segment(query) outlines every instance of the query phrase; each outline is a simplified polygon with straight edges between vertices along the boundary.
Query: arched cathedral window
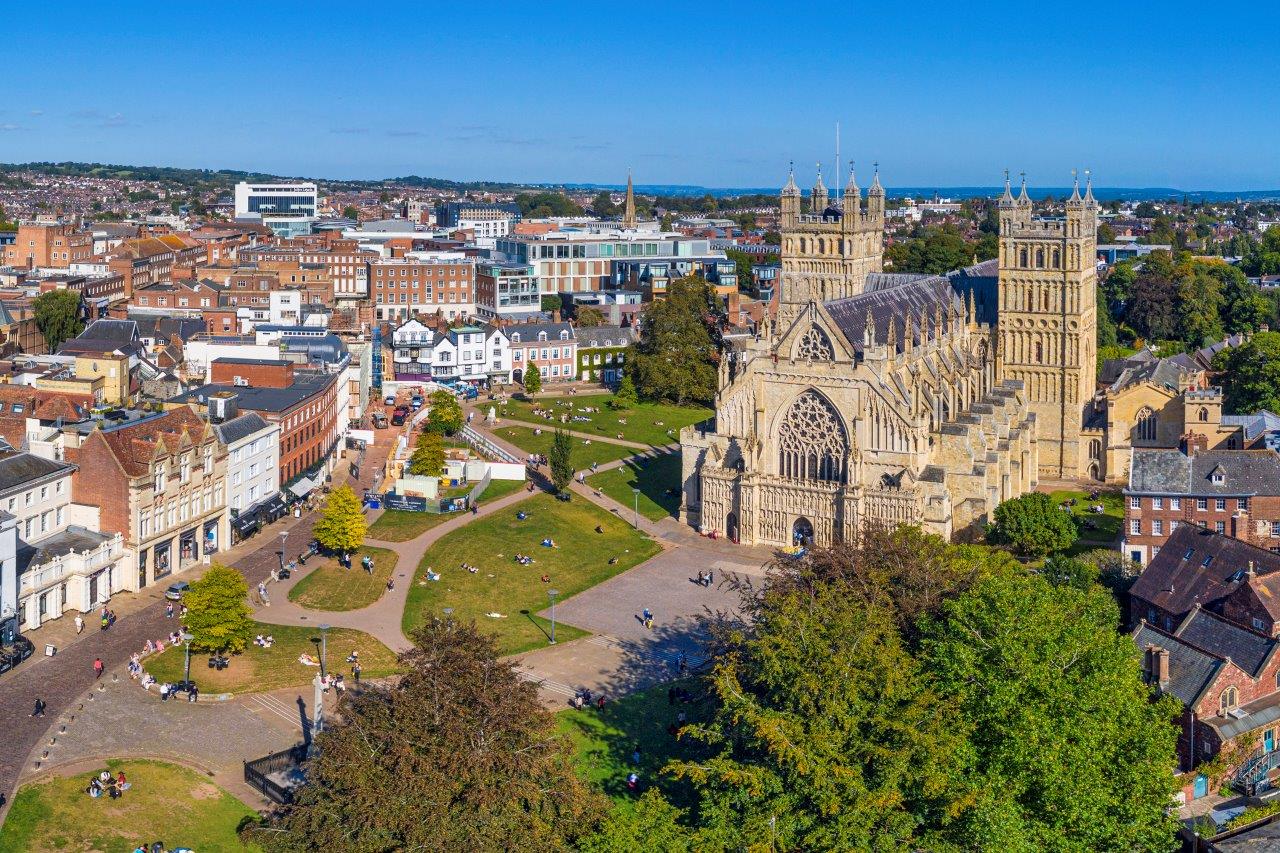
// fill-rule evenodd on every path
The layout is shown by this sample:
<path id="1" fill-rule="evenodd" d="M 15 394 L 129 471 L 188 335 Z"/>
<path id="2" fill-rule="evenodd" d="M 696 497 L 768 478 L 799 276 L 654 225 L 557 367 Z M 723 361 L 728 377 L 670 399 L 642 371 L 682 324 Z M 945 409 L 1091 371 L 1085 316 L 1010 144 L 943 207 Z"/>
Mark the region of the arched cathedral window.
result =
<path id="1" fill-rule="evenodd" d="M 1035 362 L 1038 364 L 1043 364 L 1044 362 L 1043 343 L 1038 341 L 1035 343 Z"/>
<path id="2" fill-rule="evenodd" d="M 1044 268 L 1044 251 L 1042 248 L 1036 250 L 1036 268 Z"/>
<path id="3" fill-rule="evenodd" d="M 797 358 L 813 361 L 829 361 L 834 359 L 834 349 L 829 338 L 818 326 L 814 325 L 807 330 L 798 343 L 796 351 Z"/>
<path id="4" fill-rule="evenodd" d="M 1028 252 L 1026 248 L 1021 248 L 1019 256 L 1019 265 L 1024 268 L 1028 266 Z"/>
<path id="5" fill-rule="evenodd" d="M 1209 419 L 1209 413 L 1207 409 L 1202 407 L 1198 413 L 1198 420 L 1201 422 L 1207 422 Z"/>
<path id="6" fill-rule="evenodd" d="M 779 475 L 794 479 L 843 482 L 845 461 L 848 445 L 844 428 L 833 406 L 817 392 L 810 390 L 804 392 L 794 401 L 784 417 L 778 433 L 779 455 Z"/>
<path id="7" fill-rule="evenodd" d="M 1135 433 L 1138 441 L 1155 441 L 1157 433 L 1157 417 L 1154 411 L 1149 407 L 1144 407 L 1137 413 Z"/>

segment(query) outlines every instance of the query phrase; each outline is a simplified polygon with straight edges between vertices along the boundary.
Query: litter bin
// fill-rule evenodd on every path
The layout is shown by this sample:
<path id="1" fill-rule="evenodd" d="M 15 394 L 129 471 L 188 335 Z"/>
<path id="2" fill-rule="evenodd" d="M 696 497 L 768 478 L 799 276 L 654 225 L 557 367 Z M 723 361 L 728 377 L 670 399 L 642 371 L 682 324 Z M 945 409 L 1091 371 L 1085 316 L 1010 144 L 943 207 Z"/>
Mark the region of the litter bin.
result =
<path id="1" fill-rule="evenodd" d="M 44 652 L 45 656 L 51 657 L 56 655 L 57 649 L 55 645 L 50 643 L 46 643 Z"/>

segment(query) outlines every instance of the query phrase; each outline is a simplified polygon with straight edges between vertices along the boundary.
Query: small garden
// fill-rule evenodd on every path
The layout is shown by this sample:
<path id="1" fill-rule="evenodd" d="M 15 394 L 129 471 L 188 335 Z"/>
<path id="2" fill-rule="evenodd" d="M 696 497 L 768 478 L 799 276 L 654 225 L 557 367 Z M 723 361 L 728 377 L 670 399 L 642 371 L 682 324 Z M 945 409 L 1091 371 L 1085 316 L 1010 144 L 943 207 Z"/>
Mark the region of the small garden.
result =
<path id="1" fill-rule="evenodd" d="M 536 423 L 545 421 L 548 426 L 558 426 L 584 433 L 594 433 L 613 438 L 620 436 L 625 440 L 658 446 L 677 442 L 680 428 L 704 420 L 712 415 L 712 411 L 704 407 L 638 402 L 618 411 L 608 405 L 615 397 L 610 394 L 590 394 L 528 400 L 511 400 L 498 409 L 499 417 Z M 553 412 L 553 417 L 547 418 L 534 414 L 534 409 Z M 570 420 L 562 425 L 560 415 L 570 415 Z M 597 410 L 592 412 L 583 412 L 584 407 Z M 575 416 L 587 419 L 574 421 Z"/>
<path id="2" fill-rule="evenodd" d="M 110 761 L 102 767 L 113 775 L 124 771 L 129 787 L 119 798 L 92 797 L 85 791 L 97 772 L 60 776 L 51 773 L 19 790 L 0 832 L 0 850 L 45 853 L 49 851 L 128 851 L 160 840 L 168 850 L 183 846 L 202 853 L 259 850 L 255 845 L 246 846 L 236 835 L 242 822 L 258 818 L 255 811 L 212 782 L 207 776 L 176 764 L 147 760 Z"/>
<path id="3" fill-rule="evenodd" d="M 644 561 L 661 550 L 658 545 L 623 520 L 585 500 L 560 501 L 550 495 L 541 494 L 453 531 L 435 543 L 424 555 L 408 595 L 402 626 L 407 634 L 430 614 L 440 615 L 445 607 L 453 608 L 453 617 L 462 622 L 475 621 L 480 628 L 496 635 L 501 654 L 514 654 L 547 644 L 550 632 L 549 622 L 536 615 L 549 606 L 548 590 L 557 589 L 560 602 Z M 584 631 L 557 623 L 558 642 L 586 635 Z M 517 555 L 533 559 L 531 564 L 517 563 Z M 556 547 L 543 547 L 542 540 L 552 540 Z"/>
<path id="4" fill-rule="evenodd" d="M 250 637 L 269 636 L 275 641 L 269 648 L 250 642 L 243 653 L 230 655 L 230 663 L 222 670 L 208 666 L 211 655 L 192 651 L 191 662 L 192 677 L 202 693 L 230 693 L 265 692 L 281 688 L 304 686 L 314 678 L 319 668 L 300 662 L 303 654 L 318 662 L 321 652 L 321 631 L 315 626 L 290 626 L 253 622 Z M 328 664 L 331 671 L 349 674 L 350 666 L 343 663 L 352 651 L 358 651 L 363 679 L 392 675 L 396 670 L 396 654 L 369 634 L 349 628 L 332 628 L 327 632 Z M 184 679 L 184 647 L 178 644 L 144 661 L 144 669 L 159 682 L 177 683 Z M 317 616 L 317 625 L 323 620 Z"/>
<path id="5" fill-rule="evenodd" d="M 327 611 L 344 611 L 360 609 L 376 602 L 386 590 L 386 584 L 396 565 L 398 556 L 394 551 L 373 547 L 365 546 L 356 550 L 350 560 L 351 568 L 343 568 L 336 555 L 316 555 L 294 570 L 303 576 L 289 590 L 288 599 L 306 608 Z M 367 557 L 373 560 L 373 572 L 364 571 L 363 560 Z"/>

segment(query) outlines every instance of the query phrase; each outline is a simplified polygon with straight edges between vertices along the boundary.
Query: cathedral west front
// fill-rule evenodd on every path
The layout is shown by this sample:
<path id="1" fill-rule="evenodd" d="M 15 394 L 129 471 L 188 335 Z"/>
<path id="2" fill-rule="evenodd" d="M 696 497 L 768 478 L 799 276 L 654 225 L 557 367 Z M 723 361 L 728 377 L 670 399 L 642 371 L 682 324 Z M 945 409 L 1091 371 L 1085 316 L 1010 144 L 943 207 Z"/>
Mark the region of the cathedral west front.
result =
<path id="1" fill-rule="evenodd" d="M 776 324 L 764 322 L 756 339 L 728 347 L 722 355 L 713 432 L 690 427 L 682 431 L 682 518 L 700 530 L 751 544 L 789 545 L 851 539 L 863 523 L 913 524 L 948 538 L 986 521 L 997 503 L 1032 490 L 1041 478 L 1076 478 L 1096 464 L 1082 443 L 1082 419 L 1092 397 L 1096 362 L 1095 311 L 1096 205 L 1090 188 L 1074 191 L 1061 218 L 1036 217 L 1024 183 L 1016 199 L 1007 180 L 999 206 L 999 257 L 942 275 L 883 272 L 885 193 L 877 174 L 864 198 L 852 174 L 839 197 L 830 197 L 819 176 L 808 213 L 801 213 L 801 194 L 792 174 L 781 194 L 782 272 Z"/>

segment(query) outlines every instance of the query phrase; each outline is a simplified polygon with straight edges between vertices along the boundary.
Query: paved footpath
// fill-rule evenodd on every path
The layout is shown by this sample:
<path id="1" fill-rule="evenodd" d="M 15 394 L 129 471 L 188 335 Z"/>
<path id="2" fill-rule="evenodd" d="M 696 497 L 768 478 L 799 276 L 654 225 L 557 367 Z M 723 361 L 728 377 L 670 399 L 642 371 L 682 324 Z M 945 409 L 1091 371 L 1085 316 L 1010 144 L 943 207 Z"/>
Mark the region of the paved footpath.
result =
<path id="1" fill-rule="evenodd" d="M 110 605 L 120 613 L 115 626 L 104 632 L 88 624 L 83 634 L 76 638 L 70 615 L 59 620 L 58 634 L 66 643 L 54 657 L 34 657 L 0 679 L 0 791 L 7 801 L 0 808 L 1 823 L 17 783 L 37 747 L 95 684 L 93 661 L 100 656 L 106 666 L 106 679 L 128 680 L 125 668 L 132 654 L 141 650 L 146 640 L 163 638 L 175 628 L 175 621 L 165 618 L 163 591 L 166 585 L 163 581 L 134 594 L 118 593 Z M 289 517 L 267 527 L 263 533 L 216 556 L 239 569 L 252 587 L 269 576 L 270 569 L 279 564 L 280 533 L 288 530 L 291 551 L 310 541 L 317 514 L 307 514 L 300 518 Z M 375 472 L 381 469 L 388 445 L 376 445 L 368 450 L 358 486 L 371 485 Z M 40 719 L 29 716 L 38 697 L 46 703 L 46 715 Z M 346 464 L 340 463 L 334 474 L 335 485 L 348 481 Z M 192 580 L 200 575 L 197 568 L 173 575 L 173 579 Z M 43 648 L 44 638 L 33 631 L 38 654 Z"/>

